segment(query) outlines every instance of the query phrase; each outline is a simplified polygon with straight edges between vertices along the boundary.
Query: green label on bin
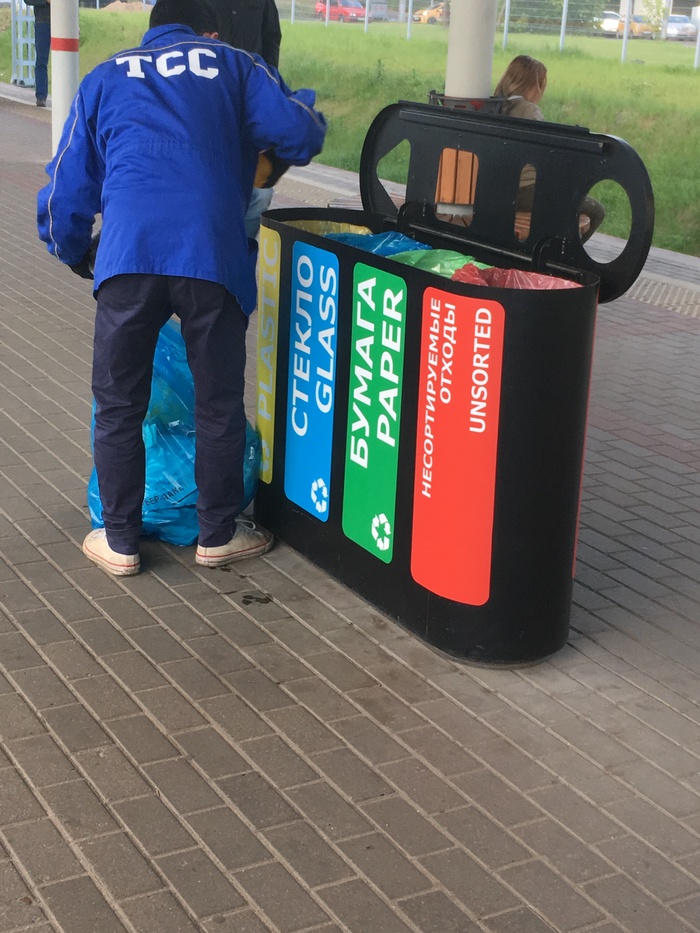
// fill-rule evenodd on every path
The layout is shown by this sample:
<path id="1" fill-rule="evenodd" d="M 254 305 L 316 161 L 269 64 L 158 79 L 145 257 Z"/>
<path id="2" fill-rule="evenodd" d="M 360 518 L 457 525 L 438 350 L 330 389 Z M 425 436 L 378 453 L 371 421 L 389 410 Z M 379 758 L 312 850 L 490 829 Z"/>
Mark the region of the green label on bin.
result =
<path id="1" fill-rule="evenodd" d="M 349 399 L 342 525 L 346 536 L 387 564 L 392 560 L 395 516 L 405 335 L 406 287 L 404 279 L 358 262 L 354 269 Z"/>

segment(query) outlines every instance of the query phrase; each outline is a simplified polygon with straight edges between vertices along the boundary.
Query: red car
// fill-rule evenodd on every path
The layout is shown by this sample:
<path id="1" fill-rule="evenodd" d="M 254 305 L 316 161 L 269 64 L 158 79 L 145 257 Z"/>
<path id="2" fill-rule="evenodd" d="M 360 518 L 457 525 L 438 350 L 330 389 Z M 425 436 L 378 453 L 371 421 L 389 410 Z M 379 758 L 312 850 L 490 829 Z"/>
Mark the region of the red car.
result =
<path id="1" fill-rule="evenodd" d="M 331 0 L 329 18 L 332 21 L 343 22 L 355 22 L 364 21 L 365 17 L 365 6 L 358 0 Z M 316 18 L 320 20 L 326 20 L 326 3 L 322 0 L 318 0 L 315 8 Z"/>

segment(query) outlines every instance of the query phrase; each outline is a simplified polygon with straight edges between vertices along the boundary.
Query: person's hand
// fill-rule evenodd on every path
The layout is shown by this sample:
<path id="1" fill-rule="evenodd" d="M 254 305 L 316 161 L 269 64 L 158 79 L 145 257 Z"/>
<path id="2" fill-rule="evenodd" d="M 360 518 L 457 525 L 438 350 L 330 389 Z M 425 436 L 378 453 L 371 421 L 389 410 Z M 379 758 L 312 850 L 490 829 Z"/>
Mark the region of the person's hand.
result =
<path id="1" fill-rule="evenodd" d="M 92 237 L 90 246 L 81 260 L 79 264 L 68 266 L 71 270 L 82 278 L 89 280 L 94 280 L 94 267 L 97 250 L 100 240 L 100 231 Z"/>
<path id="2" fill-rule="evenodd" d="M 254 188 L 270 188 L 275 185 L 290 166 L 289 164 L 276 157 L 274 150 L 271 149 L 259 154 L 254 183 Z"/>
<path id="3" fill-rule="evenodd" d="M 91 261 L 88 252 L 78 264 L 69 266 L 70 269 L 76 274 L 82 278 L 90 280 L 94 280 L 94 275 L 91 266 Z"/>

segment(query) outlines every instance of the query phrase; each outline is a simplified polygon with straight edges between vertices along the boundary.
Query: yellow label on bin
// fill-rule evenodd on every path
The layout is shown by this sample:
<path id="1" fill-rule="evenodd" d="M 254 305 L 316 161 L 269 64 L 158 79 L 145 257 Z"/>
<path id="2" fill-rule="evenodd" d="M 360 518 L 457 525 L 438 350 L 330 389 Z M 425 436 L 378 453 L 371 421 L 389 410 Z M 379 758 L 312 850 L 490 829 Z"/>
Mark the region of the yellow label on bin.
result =
<path id="1" fill-rule="evenodd" d="M 257 401 L 256 426 L 261 438 L 262 450 L 260 477 L 266 484 L 272 481 L 273 467 L 275 407 L 276 392 L 279 307 L 281 242 L 279 233 L 263 226 L 260 232 L 258 321 L 257 348 Z"/>

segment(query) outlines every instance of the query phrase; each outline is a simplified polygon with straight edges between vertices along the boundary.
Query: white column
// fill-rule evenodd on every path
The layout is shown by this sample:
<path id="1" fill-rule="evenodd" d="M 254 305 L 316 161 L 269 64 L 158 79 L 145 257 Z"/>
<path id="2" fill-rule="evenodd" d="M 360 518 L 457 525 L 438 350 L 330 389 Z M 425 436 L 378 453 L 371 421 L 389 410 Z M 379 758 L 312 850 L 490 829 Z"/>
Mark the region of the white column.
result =
<path id="1" fill-rule="evenodd" d="M 70 110 L 70 106 L 79 84 L 79 25 L 78 0 L 51 0 L 51 61 L 52 83 L 51 89 L 52 107 L 52 144 L 54 155 L 58 147 L 62 130 Z"/>
<path id="2" fill-rule="evenodd" d="M 445 91 L 447 97 L 490 97 L 497 10 L 497 0 L 452 0 L 448 44 Z"/>

